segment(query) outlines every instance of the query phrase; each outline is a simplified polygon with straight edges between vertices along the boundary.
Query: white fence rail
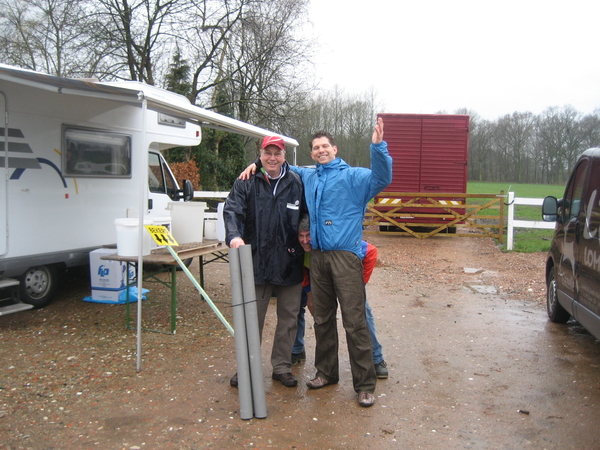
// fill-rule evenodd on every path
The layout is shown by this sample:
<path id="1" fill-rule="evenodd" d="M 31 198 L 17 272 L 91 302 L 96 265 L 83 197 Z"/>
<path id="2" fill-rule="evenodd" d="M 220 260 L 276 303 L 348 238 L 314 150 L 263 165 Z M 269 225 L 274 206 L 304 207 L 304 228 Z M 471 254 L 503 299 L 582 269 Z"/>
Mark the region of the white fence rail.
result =
<path id="1" fill-rule="evenodd" d="M 515 205 L 541 206 L 543 201 L 541 198 L 533 198 L 515 197 L 514 192 L 508 192 L 507 201 L 508 208 L 507 219 L 507 250 L 513 250 L 514 232 L 514 228 L 555 229 L 555 222 L 533 221 L 518 220 L 514 218 L 514 213 Z M 225 199 L 229 193 L 228 191 L 221 192 L 209 191 L 194 191 L 194 198 L 200 199 L 213 198 L 221 198 Z"/>
<path id="2" fill-rule="evenodd" d="M 203 199 L 212 199 L 222 198 L 224 199 L 228 197 L 229 191 L 194 191 L 194 198 Z"/>
<path id="3" fill-rule="evenodd" d="M 513 250 L 514 228 L 524 228 L 547 229 L 555 229 L 555 222 L 534 221 L 516 220 L 514 217 L 514 209 L 515 205 L 520 205 L 541 206 L 543 201 L 541 198 L 525 198 L 515 197 L 513 192 L 508 192 L 507 238 L 507 250 Z"/>

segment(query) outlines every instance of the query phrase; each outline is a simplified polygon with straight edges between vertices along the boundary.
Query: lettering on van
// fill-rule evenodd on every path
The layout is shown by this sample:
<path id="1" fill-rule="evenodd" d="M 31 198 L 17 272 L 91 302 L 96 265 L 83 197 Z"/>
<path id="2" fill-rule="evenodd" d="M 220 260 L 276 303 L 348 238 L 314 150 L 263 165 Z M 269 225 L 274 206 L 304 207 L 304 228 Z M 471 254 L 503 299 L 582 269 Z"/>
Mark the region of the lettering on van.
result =
<path id="1" fill-rule="evenodd" d="M 592 215 L 595 209 L 597 211 L 600 204 L 596 199 L 598 191 L 594 190 L 591 194 L 588 202 L 583 233 L 583 262 L 584 266 L 588 267 L 595 272 L 600 272 L 600 255 L 597 250 L 596 250 L 591 247 L 599 247 L 593 244 L 590 240 L 598 238 L 600 242 L 600 235 L 599 228 L 592 230 L 590 226 L 592 221 Z"/>
<path id="2" fill-rule="evenodd" d="M 591 269 L 595 272 L 600 272 L 600 254 L 595 250 L 593 250 L 586 246 L 584 249 L 584 257 L 583 264 Z"/>

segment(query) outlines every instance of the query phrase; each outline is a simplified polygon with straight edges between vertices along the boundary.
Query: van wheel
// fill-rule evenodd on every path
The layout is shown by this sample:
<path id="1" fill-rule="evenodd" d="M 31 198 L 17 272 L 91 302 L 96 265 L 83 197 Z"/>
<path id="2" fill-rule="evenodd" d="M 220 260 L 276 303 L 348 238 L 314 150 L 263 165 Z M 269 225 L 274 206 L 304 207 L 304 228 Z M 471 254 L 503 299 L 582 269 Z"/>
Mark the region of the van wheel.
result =
<path id="1" fill-rule="evenodd" d="M 37 308 L 45 307 L 50 303 L 58 284 L 57 280 L 58 274 L 54 266 L 49 265 L 47 266 L 35 266 L 28 269 L 20 278 L 20 298 L 22 302 L 30 304 Z"/>
<path id="2" fill-rule="evenodd" d="M 549 273 L 547 285 L 547 310 L 548 316 L 552 322 L 559 323 L 566 323 L 571 317 L 568 311 L 563 308 L 558 301 L 557 292 L 557 287 L 555 275 L 555 268 L 553 267 Z"/>

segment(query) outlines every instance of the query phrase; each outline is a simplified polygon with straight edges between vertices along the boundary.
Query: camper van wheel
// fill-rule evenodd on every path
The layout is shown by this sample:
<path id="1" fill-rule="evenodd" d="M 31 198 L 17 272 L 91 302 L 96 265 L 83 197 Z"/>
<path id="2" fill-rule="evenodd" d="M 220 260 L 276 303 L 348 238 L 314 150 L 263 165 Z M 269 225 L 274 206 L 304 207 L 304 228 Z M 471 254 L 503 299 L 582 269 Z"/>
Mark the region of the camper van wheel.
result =
<path id="1" fill-rule="evenodd" d="M 46 306 L 49 304 L 57 286 L 57 278 L 58 274 L 56 268 L 51 265 L 46 266 L 37 266 L 29 268 L 20 278 L 20 296 L 22 302 L 34 305 L 34 307 L 39 308 Z"/>
<path id="2" fill-rule="evenodd" d="M 565 323 L 571 318 L 570 313 L 561 306 L 558 300 L 557 293 L 557 285 L 555 275 L 555 268 L 552 267 L 548 276 L 547 289 L 547 310 L 548 316 L 552 322 L 559 323 Z"/>
<path id="3" fill-rule="evenodd" d="M 193 261 L 193 258 L 189 258 L 182 260 L 183 264 L 187 267 L 185 268 L 189 268 Z M 176 269 L 178 271 L 182 271 L 183 269 L 179 266 L 177 266 Z"/>

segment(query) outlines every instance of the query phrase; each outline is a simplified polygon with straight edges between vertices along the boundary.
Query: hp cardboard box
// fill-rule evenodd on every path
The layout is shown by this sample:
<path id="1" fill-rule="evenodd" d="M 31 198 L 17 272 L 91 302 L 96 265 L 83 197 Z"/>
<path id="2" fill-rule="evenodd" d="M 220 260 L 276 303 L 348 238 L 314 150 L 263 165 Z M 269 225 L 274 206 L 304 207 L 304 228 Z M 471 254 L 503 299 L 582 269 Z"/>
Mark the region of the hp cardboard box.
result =
<path id="1" fill-rule="evenodd" d="M 90 268 L 92 295 L 93 301 L 111 302 L 118 303 L 120 294 L 125 291 L 127 284 L 127 279 L 129 276 L 130 284 L 135 278 L 135 272 L 132 266 L 127 275 L 127 264 L 123 262 L 106 260 L 102 260 L 101 257 L 116 253 L 116 249 L 106 249 L 102 248 L 90 252 Z"/>

